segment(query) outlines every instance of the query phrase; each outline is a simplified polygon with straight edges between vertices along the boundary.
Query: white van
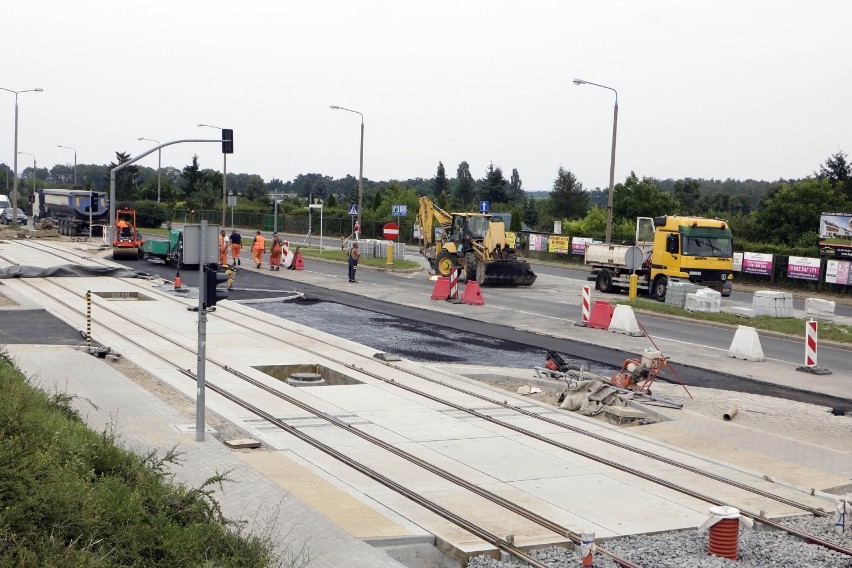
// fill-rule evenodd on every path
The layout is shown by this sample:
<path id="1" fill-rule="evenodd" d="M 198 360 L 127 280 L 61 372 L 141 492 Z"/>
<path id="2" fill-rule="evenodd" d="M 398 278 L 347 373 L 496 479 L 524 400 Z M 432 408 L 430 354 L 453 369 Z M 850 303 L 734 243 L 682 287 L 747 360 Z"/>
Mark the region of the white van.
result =
<path id="1" fill-rule="evenodd" d="M 0 210 L 7 208 L 9 208 L 12 206 L 8 196 L 4 195 L 0 195 Z"/>

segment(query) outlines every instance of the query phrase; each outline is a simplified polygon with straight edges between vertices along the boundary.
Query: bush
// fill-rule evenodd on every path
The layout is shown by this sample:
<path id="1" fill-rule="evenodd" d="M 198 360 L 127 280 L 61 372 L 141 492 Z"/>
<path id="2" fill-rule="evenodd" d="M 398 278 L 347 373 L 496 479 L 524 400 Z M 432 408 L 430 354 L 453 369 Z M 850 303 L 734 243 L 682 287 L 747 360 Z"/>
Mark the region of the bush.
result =
<path id="1" fill-rule="evenodd" d="M 141 201 L 135 203 L 135 207 L 137 214 L 137 224 L 141 227 L 156 228 L 161 226 L 167 219 L 167 206 L 163 204 L 152 201 Z"/>

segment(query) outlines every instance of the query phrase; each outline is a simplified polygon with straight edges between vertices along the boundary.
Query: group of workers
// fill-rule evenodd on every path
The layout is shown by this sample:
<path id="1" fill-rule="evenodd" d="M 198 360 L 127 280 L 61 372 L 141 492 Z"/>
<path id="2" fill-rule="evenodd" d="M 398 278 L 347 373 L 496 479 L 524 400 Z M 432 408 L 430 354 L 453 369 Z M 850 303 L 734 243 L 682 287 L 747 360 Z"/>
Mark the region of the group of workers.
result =
<path id="1" fill-rule="evenodd" d="M 277 232 L 273 234 L 269 256 L 270 271 L 279 271 L 282 264 L 291 269 L 295 268 L 295 261 L 298 251 L 290 251 L 288 243 L 280 238 Z M 229 266 L 234 267 L 240 265 L 240 255 L 242 247 L 242 238 L 235 228 L 228 238 L 225 230 L 220 230 L 219 241 L 219 265 L 228 267 L 228 250 L 230 249 L 232 262 Z M 258 229 L 251 244 L 251 254 L 257 268 L 261 268 L 266 248 L 266 239 Z"/>

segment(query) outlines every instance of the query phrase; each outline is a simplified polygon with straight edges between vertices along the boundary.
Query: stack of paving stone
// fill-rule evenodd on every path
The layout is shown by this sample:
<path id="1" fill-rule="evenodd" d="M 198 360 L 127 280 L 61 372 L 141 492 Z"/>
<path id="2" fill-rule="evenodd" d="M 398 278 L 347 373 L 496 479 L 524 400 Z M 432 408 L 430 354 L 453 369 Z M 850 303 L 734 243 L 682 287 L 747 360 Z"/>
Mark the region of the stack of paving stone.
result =
<path id="1" fill-rule="evenodd" d="M 805 303 L 805 312 L 808 317 L 822 321 L 833 321 L 835 312 L 835 302 L 827 300 L 815 298 L 806 298 Z"/>
<path id="2" fill-rule="evenodd" d="M 685 310 L 692 312 L 719 313 L 721 309 L 721 292 L 703 287 L 693 293 L 686 294 Z"/>
<path id="3" fill-rule="evenodd" d="M 764 315 L 777 318 L 786 317 L 793 317 L 793 304 L 792 293 L 786 292 L 764 290 L 755 292 L 753 298 L 753 307 L 757 316 Z"/>
<path id="4" fill-rule="evenodd" d="M 702 287 L 696 284 L 688 282 L 671 282 L 668 286 L 665 298 L 665 304 L 674 306 L 684 310 L 687 294 L 695 293 Z"/>

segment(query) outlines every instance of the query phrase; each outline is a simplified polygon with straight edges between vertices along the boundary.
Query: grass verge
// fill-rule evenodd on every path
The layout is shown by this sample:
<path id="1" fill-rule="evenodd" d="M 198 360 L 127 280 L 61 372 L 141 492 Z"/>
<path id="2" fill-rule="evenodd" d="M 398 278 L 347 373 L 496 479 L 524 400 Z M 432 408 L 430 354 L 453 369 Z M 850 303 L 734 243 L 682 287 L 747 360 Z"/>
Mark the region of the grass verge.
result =
<path id="1" fill-rule="evenodd" d="M 326 249 L 310 248 L 303 246 L 299 249 L 305 258 L 311 258 L 337 261 L 346 263 L 348 260 L 348 251 L 336 249 Z M 389 266 L 386 258 L 366 258 L 362 257 L 359 262 L 359 267 L 363 265 L 380 268 L 388 268 L 398 270 L 413 269 L 421 267 L 418 263 L 408 260 L 394 259 L 393 264 Z"/>
<path id="2" fill-rule="evenodd" d="M 759 329 L 794 336 L 804 337 L 805 328 L 803 320 L 795 318 L 775 318 L 767 316 L 759 316 L 752 318 L 748 318 L 724 312 L 720 313 L 688 312 L 682 309 L 653 300 L 638 298 L 632 301 L 617 301 L 617 303 L 631 306 L 634 310 L 683 317 L 687 317 L 692 320 L 697 320 L 730 325 L 746 325 Z M 843 343 L 852 344 L 852 327 L 830 322 L 820 322 L 819 329 L 819 338 Z"/>
<path id="3" fill-rule="evenodd" d="M 225 567 L 304 566 L 304 562 L 287 562 L 275 556 L 272 535 L 262 530 L 250 535 L 244 523 L 226 519 L 213 495 L 215 489 L 228 481 L 227 472 L 212 476 L 198 489 L 172 484 L 168 469 L 180 462 L 180 454 L 172 448 L 159 458 L 156 451 L 140 456 L 119 446 L 114 431 L 96 433 L 89 429 L 72 406 L 73 397 L 63 394 L 50 395 L 29 385 L 4 352 L 0 354 L 0 474 L 0 566 L 104 567 L 181 566 Z"/>

